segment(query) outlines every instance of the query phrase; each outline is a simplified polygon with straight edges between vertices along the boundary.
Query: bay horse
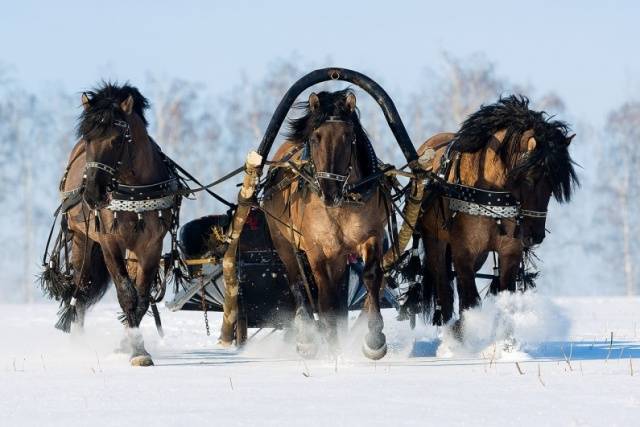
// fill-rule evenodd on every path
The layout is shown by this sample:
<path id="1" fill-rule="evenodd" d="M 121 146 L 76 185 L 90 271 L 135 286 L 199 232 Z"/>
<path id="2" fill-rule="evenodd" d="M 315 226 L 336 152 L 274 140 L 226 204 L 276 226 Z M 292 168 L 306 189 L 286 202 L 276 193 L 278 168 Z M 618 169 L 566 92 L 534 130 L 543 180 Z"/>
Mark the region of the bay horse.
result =
<path id="1" fill-rule="evenodd" d="M 568 149 L 574 135 L 568 136 L 568 124 L 550 118 L 545 112 L 529 110 L 529 99 L 514 95 L 500 98 L 495 104 L 484 106 L 467 118 L 457 133 L 441 133 L 430 138 L 418 148 L 418 153 L 423 156 L 429 149 L 433 158 L 433 170 L 439 172 L 443 181 L 457 184 L 452 193 L 442 192 L 423 206 L 423 213 L 417 224 L 424 246 L 426 257 L 423 275 L 423 298 L 435 324 L 446 324 L 453 316 L 453 297 L 451 262 L 454 266 L 458 292 L 460 320 L 464 311 L 479 304 L 480 298 L 475 282 L 475 276 L 492 250 L 498 254 L 499 279 L 494 279 L 490 288 L 492 293 L 508 290 L 515 290 L 524 252 L 544 241 L 547 208 L 552 195 L 559 202 L 569 202 L 574 186 L 579 184 Z M 458 328 L 463 325 L 458 322 L 453 327 Z"/>
<path id="2" fill-rule="evenodd" d="M 315 329 L 313 298 L 305 287 L 305 280 L 313 281 L 317 287 L 317 309 L 321 327 L 332 351 L 338 350 L 338 323 L 341 312 L 340 290 L 343 283 L 349 257 L 361 257 L 364 263 L 363 280 L 368 292 L 364 313 L 368 320 L 368 330 L 362 348 L 365 355 L 372 359 L 381 359 L 386 353 L 387 347 L 380 310 L 379 297 L 383 278 L 381 266 L 384 233 L 389 203 L 378 182 L 374 182 L 359 193 L 349 192 L 348 187 L 377 171 L 377 159 L 367 135 L 360 122 L 354 93 L 346 89 L 341 91 L 312 93 L 307 101 L 296 105 L 304 111 L 302 116 L 289 122 L 290 130 L 288 138 L 276 152 L 273 161 L 291 160 L 302 165 L 297 172 L 283 168 L 271 168 L 262 206 L 267 213 L 268 223 L 274 246 L 286 267 L 290 287 L 296 302 L 295 324 L 298 353 L 305 357 L 313 357 L 319 348 L 313 336 Z M 312 276 L 306 279 L 302 254 L 306 255 Z"/>
<path id="3" fill-rule="evenodd" d="M 49 274 L 43 284 L 49 295 L 61 301 L 60 319 L 56 326 L 68 333 L 72 322 L 82 327 L 86 310 L 103 296 L 111 279 L 115 285 L 119 304 L 123 312 L 121 317 L 126 331 L 124 345 L 131 349 L 131 364 L 135 366 L 148 366 L 153 364 L 138 328 L 150 305 L 150 293 L 159 268 L 164 238 L 174 219 L 179 201 L 176 195 L 176 177 L 166 162 L 159 148 L 148 135 L 145 113 L 149 103 L 134 86 L 104 83 L 99 87 L 82 95 L 82 110 L 77 128 L 79 141 L 72 150 L 60 188 L 63 199 L 62 207 L 65 251 L 70 251 L 69 265 L 72 276 L 68 282 L 58 283 Z"/>

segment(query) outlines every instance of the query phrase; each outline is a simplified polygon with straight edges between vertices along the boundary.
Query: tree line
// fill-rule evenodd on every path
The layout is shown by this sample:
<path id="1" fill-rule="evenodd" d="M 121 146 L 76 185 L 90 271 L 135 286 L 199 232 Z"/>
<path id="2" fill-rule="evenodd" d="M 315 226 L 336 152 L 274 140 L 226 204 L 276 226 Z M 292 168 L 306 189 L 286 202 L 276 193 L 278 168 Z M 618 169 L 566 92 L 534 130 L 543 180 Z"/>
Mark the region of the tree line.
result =
<path id="1" fill-rule="evenodd" d="M 639 269 L 633 264 L 640 254 L 638 209 L 640 182 L 635 171 L 640 169 L 640 102 L 627 102 L 608 114 L 604 129 L 594 129 L 567 110 L 561 97 L 554 93 L 538 93 L 534 87 L 513 82 L 498 73 L 495 64 L 481 56 L 460 58 L 444 53 L 439 67 L 424 70 L 424 84 L 408 94 L 390 92 L 414 142 L 418 144 L 437 132 L 456 130 L 467 115 L 504 94 L 521 93 L 530 97 L 534 109 L 542 109 L 571 123 L 578 136 L 571 148 L 583 185 L 570 205 L 558 206 L 552 201 L 547 225 L 551 233 L 537 252 L 542 273 L 538 284 L 542 291 L 558 294 L 638 294 Z M 59 203 L 57 190 L 70 150 L 76 141 L 75 126 L 80 110 L 80 91 L 69 93 L 53 87 L 38 93 L 30 92 L 15 81 L 8 66 L 0 67 L 0 241 L 0 269 L 3 279 L 0 283 L 0 301 L 32 301 L 41 298 L 35 282 L 53 212 Z M 304 63 L 292 57 L 274 62 L 261 79 L 250 81 L 244 75 L 224 93 L 211 93 L 205 85 L 178 78 L 163 78 L 150 74 L 143 82 L 133 82 L 150 101 L 150 132 L 166 153 L 204 182 L 213 180 L 242 164 L 247 152 L 258 144 L 274 109 L 289 86 L 303 74 L 323 65 Z M 358 88 L 353 88 L 357 94 L 362 122 L 369 134 L 379 157 L 386 162 L 401 165 L 403 158 L 377 104 Z M 205 196 L 183 202 L 182 221 L 224 210 L 224 206 Z M 222 184 L 217 191 L 231 199 L 236 195 L 235 180 Z M 322 84 L 312 90 L 337 90 L 347 85 Z M 374 70 L 360 70 L 377 80 Z M 390 87 L 392 82 L 380 81 L 382 87 Z"/>

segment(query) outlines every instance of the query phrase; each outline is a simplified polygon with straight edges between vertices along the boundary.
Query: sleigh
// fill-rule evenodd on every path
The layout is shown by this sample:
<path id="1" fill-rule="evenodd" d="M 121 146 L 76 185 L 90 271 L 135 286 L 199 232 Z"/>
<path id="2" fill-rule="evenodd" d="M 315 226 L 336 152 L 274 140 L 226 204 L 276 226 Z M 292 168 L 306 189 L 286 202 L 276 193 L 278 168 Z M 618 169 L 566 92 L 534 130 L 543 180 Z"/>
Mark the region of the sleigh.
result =
<path id="1" fill-rule="evenodd" d="M 240 344 L 247 340 L 247 328 L 265 328 L 282 329 L 288 326 L 293 316 L 294 302 L 286 276 L 285 268 L 272 244 L 265 216 L 261 211 L 254 209 L 250 211 L 239 239 L 237 262 L 239 289 L 238 304 L 237 339 Z M 181 230 L 179 243 L 189 274 L 187 283 L 166 306 L 173 311 L 184 310 L 214 312 L 223 312 L 225 285 L 220 255 L 224 245 L 212 243 L 211 232 L 212 228 L 228 226 L 232 218 L 226 215 L 213 215 L 194 220 L 184 225 Z M 339 284 L 345 309 L 349 311 L 358 311 L 362 309 L 366 291 L 361 275 L 363 265 L 360 259 L 347 259 L 348 267 L 343 282 Z M 386 289 L 381 302 L 382 308 L 397 308 L 397 292 L 392 289 Z M 312 284 L 312 294 L 316 296 L 317 290 Z"/>

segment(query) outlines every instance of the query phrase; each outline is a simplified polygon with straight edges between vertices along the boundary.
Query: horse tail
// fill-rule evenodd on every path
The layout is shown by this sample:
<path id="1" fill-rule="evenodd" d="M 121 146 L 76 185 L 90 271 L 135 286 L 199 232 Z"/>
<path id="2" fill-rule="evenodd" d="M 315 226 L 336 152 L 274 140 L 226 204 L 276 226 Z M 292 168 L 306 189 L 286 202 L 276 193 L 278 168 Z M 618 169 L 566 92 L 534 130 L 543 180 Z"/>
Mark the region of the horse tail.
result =
<path id="1" fill-rule="evenodd" d="M 71 328 L 71 324 L 78 319 L 78 309 L 85 311 L 91 306 L 99 301 L 103 296 L 108 288 L 110 281 L 110 277 L 100 245 L 96 243 L 91 243 L 90 255 L 85 262 L 87 266 L 85 274 L 80 278 L 80 282 L 75 285 L 72 292 L 67 292 L 63 298 L 58 313 L 59 318 L 55 326 L 58 329 L 68 333 Z"/>

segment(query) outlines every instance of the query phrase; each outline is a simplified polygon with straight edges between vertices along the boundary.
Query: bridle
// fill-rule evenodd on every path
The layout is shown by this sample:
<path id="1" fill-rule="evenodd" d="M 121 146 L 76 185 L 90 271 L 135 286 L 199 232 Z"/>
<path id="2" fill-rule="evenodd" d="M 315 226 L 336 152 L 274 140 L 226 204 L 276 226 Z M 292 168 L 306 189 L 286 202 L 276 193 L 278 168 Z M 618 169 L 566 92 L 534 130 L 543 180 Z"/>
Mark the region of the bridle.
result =
<path id="1" fill-rule="evenodd" d="M 527 218 L 543 219 L 547 217 L 548 210 L 541 211 L 521 208 L 520 206 L 521 202 L 519 202 L 518 208 L 519 216 L 520 218 L 529 217 Z M 530 155 L 530 152 L 525 152 L 520 158 L 518 163 L 525 162 Z"/>
<path id="2" fill-rule="evenodd" d="M 531 210 L 520 208 L 520 215 L 524 217 L 536 218 L 540 219 L 548 217 L 547 216 L 548 211 L 541 211 Z"/>
<path id="3" fill-rule="evenodd" d="M 459 212 L 474 216 L 488 217 L 494 219 L 500 230 L 504 230 L 502 220 L 514 221 L 516 225 L 516 235 L 522 232 L 520 225 L 525 218 L 546 219 L 548 212 L 522 208 L 522 197 L 517 197 L 515 192 L 502 190 L 498 191 L 465 186 L 460 183 L 460 172 L 457 173 L 454 182 L 449 182 L 449 176 L 456 163 L 459 169 L 460 164 L 459 153 L 453 149 L 455 138 L 447 146 L 438 170 L 435 174 L 436 178 L 439 183 L 441 195 L 449 200 L 449 208 L 453 213 L 452 219 Z"/>
<path id="4" fill-rule="evenodd" d="M 118 176 L 123 163 L 122 162 L 125 150 L 129 152 L 129 145 L 134 143 L 131 133 L 130 124 L 124 120 L 115 120 L 113 125 L 120 129 L 120 136 L 123 140 L 120 146 L 120 151 L 114 166 L 108 165 L 104 163 L 95 161 L 87 162 L 85 168 L 85 173 L 83 177 L 84 185 L 86 182 L 87 176 L 86 171 L 93 168 L 105 172 L 111 176 L 111 184 L 112 188 L 117 188 L 118 184 Z"/>
<path id="5" fill-rule="evenodd" d="M 82 188 L 86 187 L 87 170 L 94 168 L 103 171 L 111 176 L 111 180 L 107 187 L 107 191 L 109 202 L 105 209 L 111 210 L 116 218 L 118 212 L 125 211 L 137 213 L 139 222 L 142 218 L 142 213 L 148 211 L 158 211 L 158 215 L 162 217 L 162 209 L 169 209 L 180 203 L 175 201 L 179 194 L 181 185 L 177 175 L 165 156 L 163 160 L 172 175 L 169 179 L 152 184 L 140 185 L 131 185 L 120 182 L 120 176 L 123 169 L 123 160 L 128 154 L 130 167 L 132 162 L 130 146 L 134 143 L 129 122 L 122 120 L 115 120 L 114 125 L 120 129 L 121 137 L 120 150 L 113 166 L 97 161 L 87 162 L 83 179 Z"/>
<path id="6" fill-rule="evenodd" d="M 342 183 L 342 187 L 337 199 L 333 199 L 339 207 L 347 197 L 347 184 L 353 169 L 352 161 L 353 161 L 354 148 L 356 143 L 355 135 L 350 144 L 349 161 L 347 165 L 347 169 L 346 174 L 339 174 L 331 172 L 322 171 L 318 171 L 311 152 L 310 142 L 308 138 L 305 143 L 308 154 L 312 178 L 316 185 L 322 199 L 326 201 L 326 197 L 320 185 L 320 179 L 329 180 Z M 336 116 L 330 116 L 321 124 L 328 123 L 351 123 Z"/>

